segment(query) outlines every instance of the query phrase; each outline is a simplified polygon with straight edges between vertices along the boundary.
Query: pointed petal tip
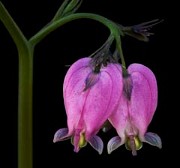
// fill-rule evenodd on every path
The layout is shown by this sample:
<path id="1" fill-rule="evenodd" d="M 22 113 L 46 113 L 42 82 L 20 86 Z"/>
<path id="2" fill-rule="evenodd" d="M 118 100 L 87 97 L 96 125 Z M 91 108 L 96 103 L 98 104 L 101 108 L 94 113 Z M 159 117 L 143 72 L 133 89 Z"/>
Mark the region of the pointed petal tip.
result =
<path id="1" fill-rule="evenodd" d="M 54 138 L 53 140 L 53 144 L 54 143 L 58 142 L 57 139 Z"/>
<path id="2" fill-rule="evenodd" d="M 145 141 L 145 142 L 149 143 L 151 145 L 158 147 L 160 150 L 162 147 L 162 143 L 161 139 L 156 133 L 148 132 L 144 135 Z"/>
<path id="3" fill-rule="evenodd" d="M 80 149 L 78 145 L 77 147 L 74 147 L 74 152 L 77 153 L 78 153 Z"/>
<path id="4" fill-rule="evenodd" d="M 135 156 L 137 156 L 137 151 L 132 151 L 132 155 Z"/>
<path id="5" fill-rule="evenodd" d="M 100 156 L 102 154 L 104 145 L 103 142 L 99 136 L 94 135 L 94 136 L 89 139 L 88 141 L 89 143 L 99 154 Z"/>
<path id="6" fill-rule="evenodd" d="M 55 142 L 66 140 L 64 139 L 68 138 L 68 128 L 62 128 L 57 131 L 56 132 L 53 139 L 53 143 L 57 143 Z"/>
<path id="7" fill-rule="evenodd" d="M 119 147 L 123 144 L 121 138 L 118 136 L 116 136 L 111 139 L 110 140 L 108 143 L 107 147 L 107 151 L 109 155 L 110 154 Z"/>
<path id="8" fill-rule="evenodd" d="M 114 151 L 111 150 L 107 147 L 107 152 L 109 155 Z"/>

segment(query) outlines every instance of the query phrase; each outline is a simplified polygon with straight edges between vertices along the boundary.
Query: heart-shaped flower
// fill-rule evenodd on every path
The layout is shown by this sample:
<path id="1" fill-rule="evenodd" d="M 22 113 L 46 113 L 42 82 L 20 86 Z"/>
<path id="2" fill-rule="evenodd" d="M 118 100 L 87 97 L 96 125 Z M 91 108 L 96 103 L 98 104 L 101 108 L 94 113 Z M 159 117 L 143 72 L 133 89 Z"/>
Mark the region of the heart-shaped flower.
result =
<path id="1" fill-rule="evenodd" d="M 152 119 L 157 106 L 158 95 L 157 84 L 155 76 L 151 70 L 145 66 L 140 64 L 132 64 L 127 68 L 128 74 L 123 77 L 123 91 L 121 97 L 119 101 L 119 106 L 117 110 L 113 112 L 109 120 L 118 133 L 118 136 L 114 137 L 109 141 L 107 146 L 109 154 L 120 146 L 124 144 L 128 150 L 132 150 L 132 154 L 135 155 L 138 153 L 136 151 L 142 147 L 142 142 L 146 142 L 152 145 L 156 146 L 160 148 L 162 147 L 161 139 L 158 135 L 154 133 L 146 132 L 149 125 Z"/>
<path id="2" fill-rule="evenodd" d="M 120 97 L 122 92 L 122 88 L 123 82 L 121 73 L 121 65 L 114 63 L 110 63 L 95 65 L 96 63 L 105 61 L 97 61 L 97 58 L 95 63 L 92 64 L 93 58 L 82 58 L 73 64 L 68 71 L 65 77 L 63 88 L 64 100 L 65 107 L 67 116 L 67 122 L 68 128 L 64 128 L 60 129 L 55 133 L 54 138 L 54 142 L 61 141 L 67 139 L 71 137 L 72 144 L 74 145 L 74 151 L 77 152 L 88 143 L 96 150 L 101 154 L 103 150 L 103 143 L 99 136 L 96 135 L 102 126 L 112 113 L 116 111 L 118 106 Z"/>

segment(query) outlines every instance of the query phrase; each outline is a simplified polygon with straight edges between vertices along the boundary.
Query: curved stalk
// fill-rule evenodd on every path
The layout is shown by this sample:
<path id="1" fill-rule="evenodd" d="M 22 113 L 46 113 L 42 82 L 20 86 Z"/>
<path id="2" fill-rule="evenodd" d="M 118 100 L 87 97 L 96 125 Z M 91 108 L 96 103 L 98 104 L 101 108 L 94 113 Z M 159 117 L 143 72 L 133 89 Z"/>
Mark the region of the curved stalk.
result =
<path id="1" fill-rule="evenodd" d="M 30 38 L 29 42 L 34 46 L 40 42 L 42 40 L 49 34 L 53 31 L 65 24 L 71 21 L 79 19 L 91 19 L 99 22 L 103 24 L 110 29 L 110 31 L 114 34 L 120 34 L 115 32 L 119 31 L 119 27 L 117 27 L 115 23 L 106 18 L 96 14 L 88 13 L 77 13 L 75 14 L 69 15 L 58 20 L 56 20 L 47 26 L 42 29 L 32 37 Z"/>

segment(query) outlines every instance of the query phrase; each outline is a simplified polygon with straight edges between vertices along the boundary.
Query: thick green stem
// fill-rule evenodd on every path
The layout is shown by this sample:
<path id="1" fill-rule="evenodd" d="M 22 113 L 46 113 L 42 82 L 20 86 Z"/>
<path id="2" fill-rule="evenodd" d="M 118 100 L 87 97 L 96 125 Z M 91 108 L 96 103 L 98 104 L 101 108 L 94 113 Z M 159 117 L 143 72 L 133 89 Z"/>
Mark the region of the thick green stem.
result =
<path id="1" fill-rule="evenodd" d="M 29 52 L 19 52 L 19 78 L 18 107 L 18 168 L 32 168 L 33 166 L 33 139 L 33 135 L 32 128 L 33 130 L 32 122 L 33 124 L 32 117 L 32 107 L 33 101 L 32 103 L 33 83 L 33 54 L 32 50 L 29 50 Z"/>
<path id="2" fill-rule="evenodd" d="M 33 166 L 33 157 L 32 152 L 33 147 L 32 145 L 33 141 L 32 136 L 32 95 L 33 73 L 33 49 L 30 45 L 30 44 L 24 36 L 23 34 L 10 15 L 0 1 L 0 19 L 3 23 L 10 34 L 15 43 L 17 47 L 19 58 L 19 80 L 18 101 L 18 168 L 32 168 Z"/>

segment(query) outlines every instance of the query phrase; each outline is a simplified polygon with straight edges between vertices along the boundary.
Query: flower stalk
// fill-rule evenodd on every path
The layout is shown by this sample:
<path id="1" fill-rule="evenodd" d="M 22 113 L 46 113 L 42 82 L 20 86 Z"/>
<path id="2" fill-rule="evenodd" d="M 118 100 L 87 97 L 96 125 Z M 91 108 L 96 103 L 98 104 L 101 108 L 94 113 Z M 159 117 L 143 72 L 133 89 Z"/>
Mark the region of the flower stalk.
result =
<path id="1" fill-rule="evenodd" d="M 33 166 L 33 159 L 32 155 L 33 151 L 32 152 L 33 147 L 32 140 L 33 139 L 32 132 L 32 96 L 33 74 L 33 50 L 25 37 L 10 15 L 1 2 L 0 3 L 0 18 L 9 32 L 15 43 L 17 47 L 19 58 L 19 73 L 18 94 L 18 168 L 32 168 Z"/>

